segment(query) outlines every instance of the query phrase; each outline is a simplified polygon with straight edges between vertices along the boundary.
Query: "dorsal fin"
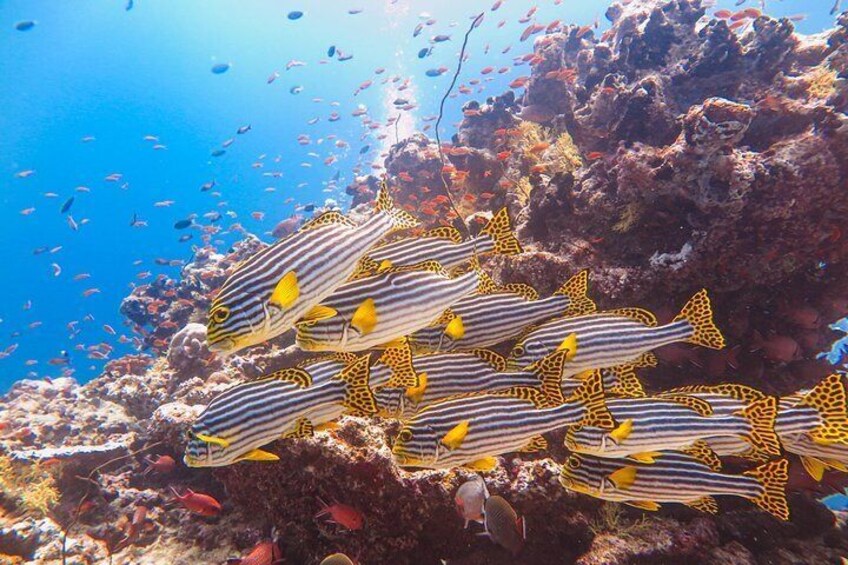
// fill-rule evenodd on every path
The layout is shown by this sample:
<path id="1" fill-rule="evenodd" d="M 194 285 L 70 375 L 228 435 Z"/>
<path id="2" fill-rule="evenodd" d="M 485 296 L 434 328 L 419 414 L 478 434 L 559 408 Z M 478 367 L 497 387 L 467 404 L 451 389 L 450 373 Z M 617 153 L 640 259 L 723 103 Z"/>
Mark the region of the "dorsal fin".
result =
<path id="1" fill-rule="evenodd" d="M 589 314 L 594 312 L 598 309 L 595 304 L 588 296 L 588 269 L 584 269 L 571 277 L 558 289 L 554 292 L 554 296 L 565 296 L 569 298 L 569 303 L 567 308 L 562 314 L 566 316 L 575 316 Z"/>
<path id="2" fill-rule="evenodd" d="M 493 396 L 504 396 L 532 402 L 536 408 L 548 408 L 552 406 L 549 397 L 538 388 L 525 386 L 516 386 L 510 388 L 488 393 Z"/>
<path id="3" fill-rule="evenodd" d="M 533 301 L 538 300 L 539 296 L 538 292 L 530 285 L 523 283 L 510 283 L 502 286 L 499 290 L 501 292 L 512 293 L 517 294 L 529 301 Z"/>
<path id="4" fill-rule="evenodd" d="M 273 379 L 292 383 L 302 388 L 306 388 L 312 385 L 312 378 L 310 374 L 302 368 L 294 367 L 289 367 L 274 372 L 261 379 Z"/>
<path id="5" fill-rule="evenodd" d="M 379 274 L 389 274 L 411 272 L 431 272 L 449 278 L 449 274 L 447 272 L 439 262 L 434 260 L 427 260 L 411 265 L 388 267 L 390 268 L 384 270 Z"/>
<path id="6" fill-rule="evenodd" d="M 369 256 L 365 256 L 360 259 L 355 270 L 348 279 L 348 281 L 354 281 L 377 273 L 380 263 Z"/>
<path id="7" fill-rule="evenodd" d="M 632 365 L 619 365 L 606 369 L 602 369 L 602 373 L 608 372 L 612 376 L 615 383 L 612 387 L 609 387 L 608 392 L 612 395 L 628 398 L 642 398 L 646 396 L 642 385 Z"/>
<path id="8" fill-rule="evenodd" d="M 334 352 L 324 355 L 308 358 L 296 364 L 295 367 L 300 368 L 305 368 L 316 363 L 330 361 L 337 361 L 346 364 L 352 363 L 358 358 L 357 354 L 350 352 Z"/>
<path id="9" fill-rule="evenodd" d="M 642 308 L 630 307 L 624 307 L 603 312 L 605 313 L 625 317 L 636 321 L 650 327 L 656 327 L 658 324 L 656 317 L 650 312 Z"/>
<path id="10" fill-rule="evenodd" d="M 663 399 L 680 404 L 689 408 L 698 413 L 700 416 L 707 417 L 713 415 L 713 409 L 711 404 L 706 400 L 693 396 L 669 394 L 671 395 L 662 395 Z"/>
<path id="11" fill-rule="evenodd" d="M 477 357 L 490 365 L 498 372 L 502 372 L 506 370 L 507 362 L 503 356 L 493 350 L 481 348 L 477 348 L 469 351 L 467 353 Z"/>
<path id="12" fill-rule="evenodd" d="M 452 243 L 457 244 L 461 243 L 463 239 L 462 235 L 458 229 L 452 226 L 439 226 L 428 230 L 421 235 L 422 238 L 438 238 L 450 240 Z"/>
<path id="13" fill-rule="evenodd" d="M 711 468 L 714 471 L 719 472 L 722 468 L 722 464 L 719 457 L 712 449 L 706 441 L 702 440 L 697 440 L 688 447 L 680 450 L 682 452 L 690 456 Z"/>
<path id="14" fill-rule="evenodd" d="M 678 387 L 664 392 L 664 395 L 699 393 L 714 394 L 729 397 L 746 403 L 750 403 L 766 398 L 767 395 L 749 386 L 733 383 L 725 383 L 716 385 L 691 385 L 682 387 Z"/>
<path id="15" fill-rule="evenodd" d="M 487 273 L 481 269 L 477 269 L 479 283 L 477 290 L 478 294 L 485 295 L 492 294 L 498 292 L 498 286 L 488 273 Z"/>
<path id="16" fill-rule="evenodd" d="M 352 227 L 356 227 L 356 223 L 351 220 L 338 211 L 327 211 L 307 222 L 301 228 L 302 231 L 306 231 L 327 225 L 336 224 Z"/>

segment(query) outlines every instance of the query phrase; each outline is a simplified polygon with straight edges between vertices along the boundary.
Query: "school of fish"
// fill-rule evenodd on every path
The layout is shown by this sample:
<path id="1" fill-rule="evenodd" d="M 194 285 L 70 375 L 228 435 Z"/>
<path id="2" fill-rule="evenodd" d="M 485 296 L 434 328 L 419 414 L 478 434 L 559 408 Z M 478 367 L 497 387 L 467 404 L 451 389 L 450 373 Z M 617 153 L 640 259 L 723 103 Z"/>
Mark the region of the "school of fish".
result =
<path id="1" fill-rule="evenodd" d="M 589 272 L 578 272 L 546 299 L 528 284 L 498 285 L 479 265 L 485 255 L 522 253 L 505 208 L 495 212 L 476 236 L 465 237 L 449 226 L 415 234 L 417 219 L 394 206 L 387 183 L 382 184 L 372 216 L 359 226 L 337 212 L 327 212 L 240 265 L 223 285 L 209 313 L 208 340 L 211 348 L 226 355 L 293 329 L 299 348 L 325 354 L 230 388 L 211 401 L 191 427 L 184 460 L 189 467 L 215 467 L 243 461 L 277 461 L 270 444 L 311 436 L 345 414 L 400 419 L 401 428 L 392 442 L 392 453 L 399 467 L 441 469 L 463 467 L 484 473 L 500 465 L 499 455 L 549 450 L 549 432 L 561 431 L 570 456 L 561 464 L 560 483 L 568 490 L 653 511 L 665 503 L 679 503 L 713 514 L 720 508 L 715 496 L 740 496 L 782 520 L 790 519 L 785 493 L 789 457 L 798 457 L 813 479 L 820 480 L 826 470 L 848 471 L 848 414 L 845 378 L 834 373 L 813 388 L 779 399 L 739 384 L 689 386 L 646 395 L 635 369 L 657 365 L 653 350 L 671 343 L 687 343 L 717 350 L 725 346 L 706 290 L 697 291 L 670 322 L 661 325 L 652 313 L 634 306 L 600 311 L 588 295 Z M 467 523 L 479 520 L 492 540 L 516 555 L 526 539 L 526 525 L 505 499 L 488 494 L 482 475 L 458 489 L 457 510 Z M 723 470 L 721 457 L 729 454 L 749 460 L 753 467 L 740 472 Z M 490 348 L 512 344 L 507 358 Z"/>

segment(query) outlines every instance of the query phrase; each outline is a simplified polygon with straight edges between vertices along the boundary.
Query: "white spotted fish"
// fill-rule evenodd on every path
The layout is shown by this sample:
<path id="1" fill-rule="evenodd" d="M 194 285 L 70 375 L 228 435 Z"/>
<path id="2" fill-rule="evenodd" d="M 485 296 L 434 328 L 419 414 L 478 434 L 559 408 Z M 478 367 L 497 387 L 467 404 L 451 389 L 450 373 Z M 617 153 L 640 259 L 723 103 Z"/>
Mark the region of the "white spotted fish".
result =
<path id="1" fill-rule="evenodd" d="M 309 320 L 297 324 L 297 346 L 306 351 L 359 351 L 396 342 L 411 333 L 431 323 L 453 304 L 476 290 L 479 284 L 478 273 L 471 272 L 452 278 L 437 262 L 429 261 L 415 266 L 391 268 L 379 274 L 351 281 L 341 286 L 319 306 L 336 313 L 332 316 L 317 320 Z"/>
<path id="2" fill-rule="evenodd" d="M 612 459 L 581 455 L 571 455 L 561 469 L 560 482 L 566 489 L 606 500 L 620 502 L 646 510 L 658 510 L 661 503 L 681 503 L 705 512 L 716 513 L 718 508 L 714 495 L 726 495 L 744 497 L 781 520 L 789 520 L 789 511 L 784 490 L 788 479 L 788 460 L 779 459 L 738 475 L 721 473 L 719 457 L 705 449 L 706 451 L 685 453 L 672 451 L 663 452 L 651 463 L 642 463 L 619 459 Z"/>
<path id="3" fill-rule="evenodd" d="M 351 275 L 362 255 L 390 232 L 414 226 L 418 222 L 408 214 L 395 208 L 384 185 L 377 197 L 377 213 L 359 227 L 338 212 L 326 212 L 291 235 L 264 249 L 246 260 L 225 282 L 211 306 L 207 330 L 207 341 L 211 350 L 228 354 L 273 338 L 292 328 L 298 320 L 319 320 L 336 314 L 333 310 L 317 306 Z"/>
<path id="4" fill-rule="evenodd" d="M 692 297 L 673 321 L 658 327 L 656 319 L 650 312 L 636 308 L 626 308 L 567 318 L 561 318 L 544 323 L 523 336 L 514 347 L 509 358 L 509 367 L 520 369 L 547 355 L 566 341 L 572 353 L 564 369 L 564 378 L 587 370 L 641 362 L 647 357 L 652 358 L 651 350 L 674 342 L 686 342 L 720 350 L 724 345 L 724 338 L 713 322 L 710 302 L 705 290 L 701 290 Z"/>
<path id="5" fill-rule="evenodd" d="M 480 231 L 478 236 L 464 241 L 459 231 L 451 226 L 443 226 L 432 229 L 419 236 L 399 239 L 379 246 L 371 250 L 361 260 L 353 278 L 359 278 L 377 273 L 392 267 L 410 266 L 427 261 L 436 261 L 449 271 L 471 260 L 473 256 L 493 252 L 500 254 L 516 254 L 521 252 L 521 246 L 514 234 L 506 208 L 502 208 Z"/>
<path id="6" fill-rule="evenodd" d="M 517 336 L 528 327 L 555 316 L 572 316 L 595 312 L 595 304 L 587 297 L 588 271 L 582 271 L 570 279 L 549 298 L 539 299 L 537 292 L 531 286 L 515 283 L 499 287 L 486 274 L 481 272 L 482 283 L 478 293 L 463 299 L 451 307 L 449 313 L 441 323 L 421 329 L 410 336 L 410 341 L 415 350 L 439 352 L 459 351 L 492 346 Z"/>

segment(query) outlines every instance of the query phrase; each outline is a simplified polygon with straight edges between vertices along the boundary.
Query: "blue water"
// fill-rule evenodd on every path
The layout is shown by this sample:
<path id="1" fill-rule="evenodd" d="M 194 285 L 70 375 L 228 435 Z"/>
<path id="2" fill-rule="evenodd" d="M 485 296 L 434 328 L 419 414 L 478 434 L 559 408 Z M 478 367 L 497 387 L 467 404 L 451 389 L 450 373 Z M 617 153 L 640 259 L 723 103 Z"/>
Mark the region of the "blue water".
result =
<path id="1" fill-rule="evenodd" d="M 455 67 L 461 41 L 472 15 L 486 11 L 484 23 L 472 35 L 460 84 L 479 77 L 483 66 L 511 67 L 505 75 L 494 73 L 481 83 L 482 91 L 449 100 L 442 138 L 449 139 L 464 101 L 503 93 L 512 79 L 529 73 L 528 66 L 514 66 L 513 58 L 532 51 L 532 40 L 518 42 L 526 23 L 517 22 L 533 4 L 509 0 L 493 14 L 490 1 L 379 1 L 262 2 L 136 1 L 128 12 L 125 0 L 77 2 L 29 0 L 0 2 L 0 196 L 0 265 L 0 349 L 11 353 L 0 361 L 0 392 L 23 377 L 55 376 L 63 370 L 46 362 L 68 350 L 76 379 L 95 377 L 103 363 L 74 348 L 107 342 L 115 347 L 112 358 L 132 351 L 131 345 L 117 343 L 121 332 L 132 337 L 118 310 L 133 285 L 151 281 L 159 272 L 178 277 L 178 268 L 154 265 L 155 258 L 190 260 L 192 244 L 200 244 L 200 230 L 176 231 L 172 224 L 192 214 L 233 211 L 218 222 L 224 230 L 235 221 L 265 238 L 277 222 L 295 213 L 295 204 L 322 203 L 328 197 L 345 206 L 344 190 L 358 164 L 366 172 L 395 138 L 395 128 L 368 129 L 350 113 L 364 103 L 372 120 L 382 123 L 399 113 L 391 104 L 399 96 L 419 105 L 404 117 L 398 129 L 401 138 L 427 125 L 421 118 L 434 115 Z M 607 2 L 566 0 L 560 6 L 549 0 L 538 5 L 535 21 L 608 25 L 603 16 Z M 808 14 L 797 29 L 810 34 L 831 26 L 830 1 L 788 0 L 768 3 L 770 15 Z M 431 56 L 420 60 L 416 54 L 437 34 L 451 34 L 452 40 L 435 45 Z M 76 198 L 69 212 L 76 222 L 89 221 L 73 232 L 59 208 L 71 195 Z M 326 57 L 331 45 L 354 57 L 344 62 Z M 430 17 L 437 21 L 413 39 L 413 28 Z M 223 250 L 239 236 L 224 233 L 215 237 Z M 210 156 L 228 138 L 237 138 L 221 157 Z M 220 198 L 198 189 L 214 178 Z M 440 77 L 428 78 L 425 71 L 443 66 L 451 69 Z M 37 21 L 30 31 L 15 30 L 16 22 Z M 71 338 L 66 324 L 76 320 L 81 331 Z M 298 134 L 309 134 L 312 145 L 298 145 Z M 373 85 L 354 96 L 357 85 L 373 79 Z M 294 22 L 285 15 L 295 9 L 306 13 Z M 308 63 L 285 71 L 286 63 L 292 59 Z M 148 227 L 130 227 L 135 213 Z M 211 72 L 212 66 L 230 64 L 222 75 Z M 119 182 L 103 181 L 112 172 L 123 175 Z M 102 292 L 84 299 L 83 290 L 97 288 Z M 44 247 L 62 249 L 35 255 L 33 249 Z M 171 207 L 154 207 L 156 201 L 175 200 Z M 238 127 L 250 124 L 251 132 L 236 136 Z M 108 335 L 102 324 L 114 326 L 119 336 Z M 194 233 L 192 241 L 178 243 L 183 233 Z M 71 280 L 78 273 L 91 273 L 89 280 Z M 29 178 L 17 178 L 17 172 L 36 170 Z M 338 122 L 327 121 L 333 110 L 342 116 Z M 401 93 L 395 89 L 408 79 L 410 88 Z M 380 84 L 384 78 L 398 76 L 398 83 Z M 251 217 L 252 212 L 265 212 L 262 222 Z M 737 9 L 732 0 L 715 6 Z M 347 142 L 348 148 L 335 147 L 336 138 Z M 266 80 L 276 71 L 280 76 L 270 85 Z M 152 278 L 140 281 L 138 274 L 148 271 Z M 157 136 L 159 142 L 143 141 L 145 135 Z M 323 163 L 330 155 L 338 159 L 330 166 Z M 252 166 L 264 154 L 262 169 Z M 279 170 L 283 177 L 262 176 Z M 56 277 L 53 262 L 63 271 Z"/>

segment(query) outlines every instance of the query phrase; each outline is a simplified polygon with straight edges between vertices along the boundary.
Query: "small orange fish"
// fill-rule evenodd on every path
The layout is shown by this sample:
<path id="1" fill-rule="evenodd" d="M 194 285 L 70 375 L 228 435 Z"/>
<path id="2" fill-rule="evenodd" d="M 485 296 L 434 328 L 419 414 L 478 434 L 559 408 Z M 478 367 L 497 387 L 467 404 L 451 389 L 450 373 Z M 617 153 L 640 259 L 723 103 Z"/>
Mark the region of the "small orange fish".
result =
<path id="1" fill-rule="evenodd" d="M 513 89 L 523 88 L 528 81 L 530 77 L 526 76 L 522 76 L 517 78 L 510 82 L 508 86 Z"/>
<path id="2" fill-rule="evenodd" d="M 598 151 L 591 151 L 593 152 L 589 152 L 586 156 L 587 160 L 592 161 L 602 158 L 604 154 L 602 152 Z"/>
<path id="3" fill-rule="evenodd" d="M 398 177 L 402 180 L 406 182 L 414 182 L 414 178 L 406 171 L 402 171 L 398 173 Z"/>
<path id="4" fill-rule="evenodd" d="M 532 146 L 529 150 L 530 153 L 538 153 L 542 152 L 546 150 L 550 147 L 550 143 L 546 142 L 539 142 Z"/>
<path id="5" fill-rule="evenodd" d="M 243 558 L 232 560 L 232 563 L 239 565 L 275 565 L 282 562 L 282 553 L 278 545 L 272 541 L 265 541 L 258 544 Z"/>
<path id="6" fill-rule="evenodd" d="M 513 153 L 510 151 L 502 151 L 496 154 L 498 155 L 496 156 L 499 161 L 504 161 L 508 159 L 511 155 Z"/>
<path id="7" fill-rule="evenodd" d="M 350 506 L 336 502 L 330 506 L 319 498 L 323 508 L 319 512 L 315 514 L 315 518 L 327 515 L 330 522 L 338 524 L 349 530 L 359 530 L 363 528 L 364 524 L 364 517 L 359 511 Z"/>
<path id="8" fill-rule="evenodd" d="M 200 493 L 196 493 L 190 489 L 186 490 L 185 494 L 179 495 L 175 488 L 171 487 L 173 494 L 183 507 L 194 513 L 204 516 L 214 516 L 219 514 L 222 509 L 221 504 L 213 497 L 209 495 Z"/>
<path id="9" fill-rule="evenodd" d="M 162 474 L 172 473 L 176 466 L 175 460 L 170 455 L 159 455 L 155 460 L 150 458 L 149 455 L 145 460 L 147 466 L 143 473 L 145 475 L 152 471 Z"/>

